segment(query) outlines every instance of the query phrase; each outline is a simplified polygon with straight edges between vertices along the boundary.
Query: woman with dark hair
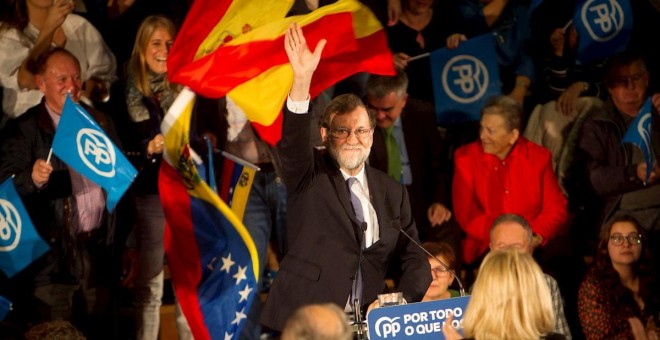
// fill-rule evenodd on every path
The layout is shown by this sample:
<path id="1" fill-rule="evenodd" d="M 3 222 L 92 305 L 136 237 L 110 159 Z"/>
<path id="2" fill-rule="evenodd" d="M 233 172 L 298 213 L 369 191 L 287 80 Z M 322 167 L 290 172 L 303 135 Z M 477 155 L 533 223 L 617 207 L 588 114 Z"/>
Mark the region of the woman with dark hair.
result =
<path id="1" fill-rule="evenodd" d="M 455 276 L 441 264 L 431 257 L 427 257 L 431 268 L 431 272 L 433 280 L 430 285 L 422 301 L 430 301 L 457 297 L 461 296 L 459 292 L 450 288 L 455 278 Z M 425 242 L 421 246 L 445 264 L 456 273 L 457 260 L 453 249 L 447 242 Z"/>
<path id="2" fill-rule="evenodd" d="M 636 219 L 629 215 L 622 214 L 614 216 L 602 231 L 593 266 L 588 272 L 581 285 L 578 298 L 578 310 L 581 324 L 587 339 L 632 339 L 633 335 L 629 319 L 637 319 L 648 326 L 658 321 L 658 296 L 653 286 L 652 258 L 644 230 Z M 652 332 L 656 331 L 647 326 L 647 331 Z"/>

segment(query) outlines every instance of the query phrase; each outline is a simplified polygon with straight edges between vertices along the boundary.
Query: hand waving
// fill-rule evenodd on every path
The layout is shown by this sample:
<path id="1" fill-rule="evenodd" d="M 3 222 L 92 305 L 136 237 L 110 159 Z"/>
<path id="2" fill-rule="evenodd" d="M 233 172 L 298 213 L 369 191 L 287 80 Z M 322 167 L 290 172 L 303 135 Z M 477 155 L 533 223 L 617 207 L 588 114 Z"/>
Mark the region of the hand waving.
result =
<path id="1" fill-rule="evenodd" d="M 286 32 L 285 39 L 285 49 L 294 73 L 294 82 L 291 93 L 292 100 L 305 100 L 308 94 L 312 76 L 318 65 L 320 60 L 322 51 L 326 43 L 325 39 L 320 40 L 314 51 L 312 53 L 307 44 L 301 28 L 297 23 L 292 23 Z"/>

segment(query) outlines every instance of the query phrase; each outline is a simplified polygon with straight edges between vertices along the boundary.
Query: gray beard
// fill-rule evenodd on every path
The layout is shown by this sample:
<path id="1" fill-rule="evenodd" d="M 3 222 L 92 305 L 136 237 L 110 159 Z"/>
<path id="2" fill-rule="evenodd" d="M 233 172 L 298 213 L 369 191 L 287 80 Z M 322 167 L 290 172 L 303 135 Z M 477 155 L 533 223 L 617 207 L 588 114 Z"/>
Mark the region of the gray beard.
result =
<path id="1" fill-rule="evenodd" d="M 358 169 L 362 166 L 368 158 L 370 153 L 370 148 L 366 148 L 361 145 L 359 146 L 361 149 L 361 153 L 358 155 L 352 157 L 342 156 L 340 150 L 337 150 L 330 142 L 326 142 L 326 147 L 329 151 L 331 155 L 336 161 L 341 169 L 353 170 Z"/>

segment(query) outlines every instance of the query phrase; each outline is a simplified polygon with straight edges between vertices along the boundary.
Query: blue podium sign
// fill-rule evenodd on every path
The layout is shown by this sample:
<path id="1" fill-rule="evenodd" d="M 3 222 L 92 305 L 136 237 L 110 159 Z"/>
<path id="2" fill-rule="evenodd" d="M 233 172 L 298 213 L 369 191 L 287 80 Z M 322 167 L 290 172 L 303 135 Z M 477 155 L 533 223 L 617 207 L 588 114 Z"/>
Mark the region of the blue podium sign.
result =
<path id="1" fill-rule="evenodd" d="M 391 339 L 400 339 L 412 337 L 416 339 L 431 339 L 436 340 L 445 338 L 442 332 L 442 328 L 447 318 L 450 314 L 454 317 L 452 323 L 457 330 L 462 333 L 462 324 L 463 316 L 469 300 L 469 296 L 455 298 L 378 308 L 371 311 L 367 316 L 367 322 L 370 340 Z"/>

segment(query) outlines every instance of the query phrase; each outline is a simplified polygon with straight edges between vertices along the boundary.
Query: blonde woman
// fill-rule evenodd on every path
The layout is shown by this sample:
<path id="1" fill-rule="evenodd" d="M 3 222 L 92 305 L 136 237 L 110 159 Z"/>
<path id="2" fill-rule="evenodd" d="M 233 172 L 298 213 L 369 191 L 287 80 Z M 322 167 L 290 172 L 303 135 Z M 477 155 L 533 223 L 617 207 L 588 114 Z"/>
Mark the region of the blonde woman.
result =
<path id="1" fill-rule="evenodd" d="M 566 339 L 563 335 L 552 333 L 555 326 L 555 320 L 550 293 L 542 271 L 530 254 L 521 252 L 510 247 L 500 251 L 492 251 L 484 259 L 480 267 L 478 275 L 473 287 L 471 299 L 467 307 L 463 321 L 463 332 L 466 339 L 535 340 L 540 339 L 553 340 Z M 450 326 L 451 322 L 447 322 L 443 332 L 447 339 L 461 339 L 460 334 Z"/>
<path id="2" fill-rule="evenodd" d="M 138 142 L 132 148 L 141 152 L 142 157 L 138 160 L 140 172 L 134 184 L 137 219 L 134 233 L 139 251 L 126 251 L 130 265 L 126 269 L 127 274 L 123 283 L 127 286 L 132 286 L 135 292 L 138 339 L 157 339 L 159 327 L 159 311 L 163 289 L 163 264 L 164 252 L 163 239 L 165 220 L 158 192 L 158 171 L 164 146 L 164 138 L 160 131 L 160 122 L 177 95 L 178 87 L 167 82 L 167 57 L 176 33 L 175 27 L 171 20 L 163 16 L 149 16 L 141 23 L 128 66 L 126 89 L 126 101 L 130 119 L 134 124 Z"/>

